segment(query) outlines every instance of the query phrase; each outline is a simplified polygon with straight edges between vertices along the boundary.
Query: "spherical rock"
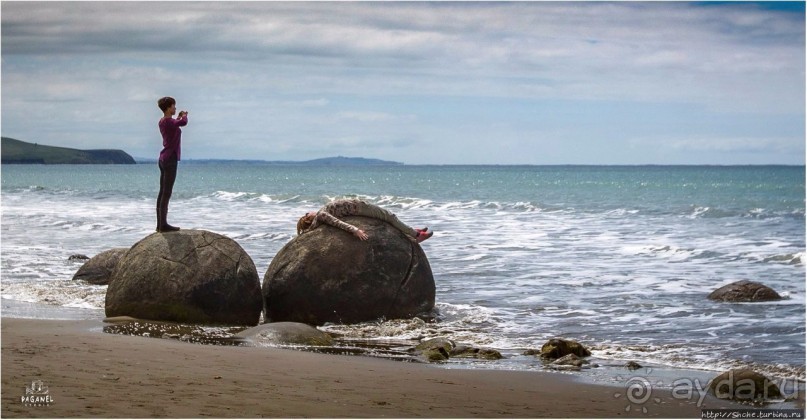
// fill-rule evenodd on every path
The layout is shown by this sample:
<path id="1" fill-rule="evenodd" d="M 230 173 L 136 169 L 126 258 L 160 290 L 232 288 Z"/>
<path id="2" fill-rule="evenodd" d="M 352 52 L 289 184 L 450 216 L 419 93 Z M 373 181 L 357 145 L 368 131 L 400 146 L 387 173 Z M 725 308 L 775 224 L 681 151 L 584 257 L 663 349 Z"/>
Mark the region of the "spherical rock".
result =
<path id="1" fill-rule="evenodd" d="M 769 287 L 759 283 L 746 280 L 742 280 L 724 286 L 714 291 L 707 297 L 712 300 L 728 302 L 755 302 L 781 300 L 782 298 L 778 293 Z"/>
<path id="2" fill-rule="evenodd" d="M 73 277 L 73 280 L 82 280 L 97 285 L 106 285 L 110 282 L 111 276 L 121 257 L 127 252 L 129 248 L 113 248 L 102 252 L 87 260 L 77 271 Z"/>
<path id="3" fill-rule="evenodd" d="M 222 235 L 202 230 L 182 230 L 175 232 L 152 234 L 135 244 L 120 258 L 107 290 L 105 308 L 107 317 L 126 316 L 149 320 L 202 324 L 257 325 L 262 307 L 259 278 L 253 261 L 235 241 Z"/>
<path id="4" fill-rule="evenodd" d="M 781 393 L 779 387 L 772 381 L 763 375 L 750 369 L 734 369 L 723 373 L 710 381 L 708 385 L 709 392 L 718 398 L 745 401 L 763 401 L 776 398 L 781 397 Z"/>
<path id="5" fill-rule="evenodd" d="M 410 318 L 434 309 L 435 283 L 428 259 L 418 243 L 386 222 L 366 217 L 345 217 L 343 220 L 365 231 L 370 237 L 364 242 L 349 233 L 326 224 L 294 238 L 279 251 L 272 261 L 264 277 L 262 288 L 267 322 L 288 321 L 319 325 L 329 322 L 347 324 L 382 319 Z"/>
<path id="6" fill-rule="evenodd" d="M 235 337 L 247 340 L 276 345 L 294 345 L 317 346 L 329 346 L 333 344 L 333 339 L 331 335 L 307 324 L 291 322 L 276 322 L 274 323 L 269 323 L 250 328 L 235 335 Z"/>

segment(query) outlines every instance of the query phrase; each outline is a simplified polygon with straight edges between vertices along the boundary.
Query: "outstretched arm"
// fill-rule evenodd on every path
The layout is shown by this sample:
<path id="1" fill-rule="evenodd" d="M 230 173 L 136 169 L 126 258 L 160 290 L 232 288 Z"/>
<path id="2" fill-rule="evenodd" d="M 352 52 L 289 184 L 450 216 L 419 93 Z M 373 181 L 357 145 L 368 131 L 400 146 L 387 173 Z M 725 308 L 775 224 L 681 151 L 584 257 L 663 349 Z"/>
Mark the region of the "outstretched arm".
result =
<path id="1" fill-rule="evenodd" d="M 317 220 L 322 223 L 325 223 L 338 228 L 346 231 L 358 237 L 359 239 L 364 240 L 369 239 L 366 233 L 357 227 L 342 221 L 329 213 L 324 211 L 317 212 Z"/>
<path id="2" fill-rule="evenodd" d="M 188 123 L 188 116 L 186 111 L 182 111 L 178 117 L 176 119 L 172 118 L 166 118 L 164 121 L 176 128 L 177 127 L 182 127 L 187 125 Z"/>

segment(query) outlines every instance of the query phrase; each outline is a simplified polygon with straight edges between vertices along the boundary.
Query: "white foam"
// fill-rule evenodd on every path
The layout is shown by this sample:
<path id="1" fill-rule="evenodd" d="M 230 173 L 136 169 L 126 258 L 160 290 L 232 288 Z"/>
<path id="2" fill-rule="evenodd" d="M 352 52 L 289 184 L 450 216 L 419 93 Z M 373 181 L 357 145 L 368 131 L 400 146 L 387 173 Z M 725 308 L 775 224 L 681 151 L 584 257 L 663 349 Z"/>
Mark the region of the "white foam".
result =
<path id="1" fill-rule="evenodd" d="M 598 345 L 613 346 L 611 357 L 630 357 L 685 367 L 712 364 L 744 341 L 780 339 L 798 350 L 804 334 L 803 304 L 805 299 L 803 217 L 764 218 L 775 210 L 761 208 L 749 212 L 761 217 L 722 216 L 717 206 L 679 207 L 668 212 L 622 203 L 612 206 L 596 201 L 590 206 L 575 198 L 549 199 L 540 191 L 528 192 L 510 201 L 493 196 L 463 196 L 430 192 L 427 198 L 374 192 L 357 187 L 361 198 L 393 210 L 405 223 L 430 226 L 436 236 L 422 244 L 435 276 L 442 321 L 437 324 L 395 321 L 355 326 L 328 326 L 334 330 L 370 337 L 411 339 L 444 335 L 459 341 L 505 349 L 533 348 L 552 336 L 561 335 Z M 3 192 L 2 296 L 79 307 L 103 308 L 103 292 L 81 283 L 67 282 L 81 264 L 66 263 L 67 256 L 76 253 L 94 255 L 103 250 L 130 245 L 153 231 L 153 197 L 122 198 L 114 195 L 99 200 L 53 192 L 11 193 Z M 296 218 L 336 198 L 348 197 L 339 190 L 324 195 L 296 184 L 294 190 L 275 192 L 249 186 L 195 191 L 184 199 L 180 188 L 171 205 L 171 221 L 181 226 L 212 230 L 236 239 L 254 260 L 261 277 L 280 248 L 295 236 Z M 705 295 L 720 286 L 741 279 L 763 281 L 790 300 L 765 304 L 723 305 L 706 300 Z M 791 325 L 796 329 L 774 334 L 762 327 L 770 318 L 774 316 L 778 325 Z M 627 344 L 654 345 L 653 350 L 621 354 L 616 348 Z M 675 344 L 694 341 L 704 341 L 682 352 Z M 772 359 L 790 356 L 786 349 Z M 804 363 L 801 355 L 792 364 Z"/>

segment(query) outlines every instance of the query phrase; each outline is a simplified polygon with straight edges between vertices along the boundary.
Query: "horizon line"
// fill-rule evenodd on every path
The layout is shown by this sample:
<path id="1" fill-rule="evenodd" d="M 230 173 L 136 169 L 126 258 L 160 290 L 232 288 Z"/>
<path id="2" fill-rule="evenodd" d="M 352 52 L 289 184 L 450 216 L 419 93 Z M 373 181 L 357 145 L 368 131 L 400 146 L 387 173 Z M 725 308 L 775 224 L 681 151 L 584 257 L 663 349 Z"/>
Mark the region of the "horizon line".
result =
<path id="1" fill-rule="evenodd" d="M 350 158 L 356 159 L 384 161 L 388 163 L 356 164 L 322 164 L 329 166 L 567 166 L 612 166 L 616 167 L 663 166 L 714 166 L 718 167 L 747 166 L 782 166 L 805 167 L 806 163 L 411 163 L 390 161 L 374 158 Z M 242 162 L 263 163 L 280 165 L 285 164 L 298 164 L 307 163 L 318 160 L 334 158 L 335 157 L 326 157 L 306 160 L 276 160 L 254 159 L 232 159 L 210 158 L 186 158 L 181 162 L 204 161 L 213 161 L 225 163 L 235 163 Z M 148 158 L 134 157 L 136 164 L 157 162 L 157 158 Z"/>

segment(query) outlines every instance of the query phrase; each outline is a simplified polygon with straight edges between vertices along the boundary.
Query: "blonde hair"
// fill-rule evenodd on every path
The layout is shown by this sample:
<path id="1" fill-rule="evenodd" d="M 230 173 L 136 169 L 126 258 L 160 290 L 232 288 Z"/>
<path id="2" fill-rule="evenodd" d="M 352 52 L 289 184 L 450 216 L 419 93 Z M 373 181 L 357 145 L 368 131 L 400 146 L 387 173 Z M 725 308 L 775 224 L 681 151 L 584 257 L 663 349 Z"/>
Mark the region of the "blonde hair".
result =
<path id="1" fill-rule="evenodd" d="M 300 235 L 309 229 L 313 223 L 315 217 L 310 215 L 306 214 L 298 220 L 297 227 L 297 231 L 298 235 Z"/>

